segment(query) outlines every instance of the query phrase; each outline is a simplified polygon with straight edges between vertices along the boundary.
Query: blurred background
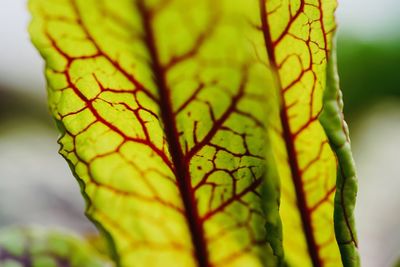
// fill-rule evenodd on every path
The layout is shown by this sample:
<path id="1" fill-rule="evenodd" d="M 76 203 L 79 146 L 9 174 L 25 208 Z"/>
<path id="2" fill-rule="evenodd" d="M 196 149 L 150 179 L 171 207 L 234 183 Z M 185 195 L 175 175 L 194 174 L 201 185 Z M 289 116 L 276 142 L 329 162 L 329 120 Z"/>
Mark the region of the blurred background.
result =
<path id="1" fill-rule="evenodd" d="M 355 217 L 357 224 L 362 265 L 366 267 L 381 267 L 392 266 L 400 255 L 400 140 L 400 0 L 340 0 L 337 18 L 339 26 L 338 45 L 338 59 L 341 84 L 345 101 L 345 115 L 350 126 L 354 155 L 358 168 L 359 188 Z M 64 160 L 57 154 L 58 146 L 56 142 L 58 134 L 47 111 L 43 63 L 37 52 L 30 43 L 26 28 L 29 21 L 25 0 L 2 0 L 0 10 L 0 223 L 0 227 L 12 224 L 36 224 L 65 227 L 79 233 L 89 233 L 95 230 L 83 215 L 84 204 L 77 184 Z"/>

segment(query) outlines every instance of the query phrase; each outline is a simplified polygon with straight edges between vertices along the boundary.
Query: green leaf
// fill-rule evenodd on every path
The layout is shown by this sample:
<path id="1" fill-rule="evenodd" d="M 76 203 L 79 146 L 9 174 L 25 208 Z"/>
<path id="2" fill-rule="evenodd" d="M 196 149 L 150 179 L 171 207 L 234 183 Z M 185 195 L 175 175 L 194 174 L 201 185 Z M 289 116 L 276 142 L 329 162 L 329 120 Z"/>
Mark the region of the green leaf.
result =
<path id="1" fill-rule="evenodd" d="M 328 64 L 327 75 L 327 83 L 324 95 L 324 110 L 319 118 L 326 131 L 332 148 L 335 152 L 338 160 L 337 183 L 337 192 L 335 198 L 335 227 L 336 237 L 342 256 L 344 266 L 360 266 L 357 248 L 357 237 L 355 229 L 354 217 L 353 215 L 357 191 L 357 183 L 355 163 L 352 156 L 348 128 L 343 116 L 343 105 L 342 94 L 340 90 L 336 64 L 336 54 L 334 49 Z"/>
<path id="2" fill-rule="evenodd" d="M 323 110 L 329 56 L 332 50 L 332 37 L 335 30 L 334 13 L 336 2 L 332 0 L 303 0 L 297 1 L 267 0 L 204 0 L 196 1 L 174 0 L 121 0 L 117 1 L 73 0 L 30 0 L 33 19 L 30 30 L 33 42 L 45 59 L 50 109 L 61 130 L 61 154 L 66 158 L 82 187 L 82 191 L 88 202 L 87 214 L 110 240 L 118 266 L 262 266 L 288 264 L 292 266 L 341 266 L 348 261 L 348 253 L 336 241 L 333 215 L 337 173 L 337 151 L 330 146 L 332 131 L 326 132 L 319 118 Z M 336 201 L 335 215 L 340 214 L 344 206 L 351 206 L 354 200 Z M 342 231 L 343 217 L 336 216 L 336 235 Z"/>
<path id="3" fill-rule="evenodd" d="M 274 240 L 273 248 L 279 247 L 279 221 L 277 201 L 264 205 L 261 195 L 265 171 L 265 86 L 271 83 L 271 77 L 266 74 L 265 62 L 261 62 L 253 47 L 263 42 L 262 34 L 251 24 L 258 22 L 258 3 L 241 0 L 236 2 L 204 0 L 200 1 L 144 1 L 32 0 L 29 5 L 34 18 L 30 29 L 33 41 L 45 59 L 50 109 L 63 133 L 60 139 L 61 153 L 68 161 L 82 186 L 82 190 L 88 200 L 87 215 L 109 235 L 119 266 L 261 266 L 274 262 L 268 240 Z"/>
<path id="4" fill-rule="evenodd" d="M 56 231 L 51 231 L 35 228 L 7 228 L 0 231 L 0 266 L 7 267 L 62 267 L 66 266 L 75 267 L 101 267 L 112 266 L 106 260 L 101 258 L 86 242 L 72 235 Z"/>
<path id="5" fill-rule="evenodd" d="M 338 195 L 342 194 L 340 180 L 336 181 L 337 157 L 344 161 L 348 160 L 337 154 L 339 151 L 331 148 L 330 141 L 331 131 L 327 132 L 319 119 L 325 104 L 323 97 L 326 91 L 327 77 L 327 68 L 332 48 L 332 38 L 336 28 L 334 17 L 336 2 L 332 0 L 318 1 L 271 1 L 261 0 L 261 26 L 265 39 L 265 44 L 271 67 L 270 71 L 275 78 L 275 84 L 277 99 L 271 113 L 269 129 L 281 184 L 281 201 L 280 212 L 282 220 L 283 242 L 286 263 L 291 266 L 349 266 L 350 257 L 358 254 L 353 248 L 350 256 L 346 250 L 339 251 L 339 247 L 343 247 L 341 238 L 337 240 L 338 231 L 345 222 L 345 218 L 337 216 L 344 205 L 354 205 L 354 198 L 343 202 Z M 352 208 L 349 208 L 348 218 L 352 217 Z M 334 116 L 340 116 L 338 111 Z M 339 191 L 335 193 L 338 185 Z M 330 120 L 325 124 L 331 124 Z"/>

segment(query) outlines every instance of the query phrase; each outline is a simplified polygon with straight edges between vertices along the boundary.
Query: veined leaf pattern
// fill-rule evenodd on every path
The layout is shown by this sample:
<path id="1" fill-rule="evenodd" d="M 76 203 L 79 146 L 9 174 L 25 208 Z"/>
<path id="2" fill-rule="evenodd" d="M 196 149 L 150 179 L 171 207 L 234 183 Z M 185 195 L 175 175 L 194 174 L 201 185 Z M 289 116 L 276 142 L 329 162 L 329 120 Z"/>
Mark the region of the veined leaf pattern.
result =
<path id="1" fill-rule="evenodd" d="M 323 96 L 326 83 L 327 64 L 332 48 L 332 37 L 335 30 L 334 11 L 336 7 L 336 1 L 309 0 L 288 1 L 272 0 L 260 0 L 261 12 L 261 25 L 260 29 L 263 33 L 270 64 L 276 80 L 278 106 L 275 113 L 275 118 L 271 119 L 270 133 L 278 166 L 281 184 L 281 205 L 280 209 L 283 227 L 283 244 L 286 262 L 291 266 L 343 266 L 342 261 L 335 235 L 334 224 L 334 201 L 336 189 L 336 174 L 337 162 L 319 118 L 323 108 Z"/>
<path id="2" fill-rule="evenodd" d="M 253 36 L 262 43 L 262 35 L 252 26 L 258 18 L 258 3 L 245 1 L 189 1 L 175 0 L 153 1 L 35 0 L 29 5 L 35 17 L 31 27 L 34 42 L 46 60 L 46 71 L 51 111 L 64 132 L 60 140 L 62 154 L 69 162 L 83 186 L 83 190 L 89 201 L 87 214 L 111 237 L 120 266 L 263 266 L 268 259 L 264 217 L 259 190 L 264 177 L 265 101 L 265 85 L 271 85 L 271 77 L 265 74 L 265 62 L 259 60 L 254 50 Z"/>
<path id="3" fill-rule="evenodd" d="M 286 262 L 291 266 L 342 266 L 342 261 L 335 235 L 333 219 L 337 161 L 328 139 L 320 120 L 327 77 L 327 63 L 332 50 L 332 37 L 335 30 L 334 11 L 337 3 L 333 0 L 206 0 L 196 1 L 174 0 L 84 0 L 31 0 L 31 8 L 34 18 L 31 27 L 33 41 L 45 59 L 50 108 L 64 134 L 60 137 L 61 151 L 79 180 L 88 202 L 87 214 L 109 237 L 115 251 L 118 266 L 264 266 L 270 264 L 270 245 L 278 257 L 282 256 L 278 201 L 271 201 L 277 186 L 272 174 L 275 168 L 280 181 L 281 193 L 280 213 L 283 223 L 283 246 Z M 346 201 L 336 197 L 339 212 L 355 202 L 350 196 Z M 338 234 L 345 220 L 345 216 L 337 216 L 336 227 Z"/>

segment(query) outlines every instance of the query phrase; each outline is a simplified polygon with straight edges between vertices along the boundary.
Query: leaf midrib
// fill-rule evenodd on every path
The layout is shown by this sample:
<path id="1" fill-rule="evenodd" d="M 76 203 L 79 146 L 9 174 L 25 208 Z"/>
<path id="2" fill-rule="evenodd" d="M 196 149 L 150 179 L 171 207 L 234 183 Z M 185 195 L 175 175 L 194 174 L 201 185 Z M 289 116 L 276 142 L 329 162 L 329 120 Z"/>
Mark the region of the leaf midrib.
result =
<path id="1" fill-rule="evenodd" d="M 166 137 L 174 168 L 174 172 L 179 190 L 185 210 L 185 216 L 188 223 L 195 254 L 197 262 L 199 267 L 209 267 L 209 260 L 203 225 L 200 218 L 194 193 L 191 183 L 191 178 L 188 161 L 183 152 L 179 139 L 179 135 L 171 101 L 170 91 L 166 81 L 166 73 L 161 64 L 156 45 L 155 37 L 151 21 L 151 13 L 146 7 L 143 1 L 138 1 L 137 5 L 142 21 L 144 29 L 144 41 L 148 48 L 151 59 L 151 65 L 153 69 L 154 77 L 160 97 L 160 111 Z"/>

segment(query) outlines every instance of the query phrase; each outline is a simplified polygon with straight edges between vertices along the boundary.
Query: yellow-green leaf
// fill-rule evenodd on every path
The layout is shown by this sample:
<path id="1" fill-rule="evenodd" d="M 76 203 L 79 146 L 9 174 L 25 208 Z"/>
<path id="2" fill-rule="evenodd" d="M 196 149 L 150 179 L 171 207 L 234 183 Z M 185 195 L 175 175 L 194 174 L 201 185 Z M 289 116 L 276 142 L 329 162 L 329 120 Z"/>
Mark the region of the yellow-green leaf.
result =
<path id="1" fill-rule="evenodd" d="M 260 30 L 263 32 L 271 70 L 275 78 L 277 106 L 271 120 L 269 129 L 281 184 L 281 205 L 280 209 L 283 227 L 283 246 L 285 254 L 285 261 L 291 266 L 354 266 L 346 260 L 342 260 L 335 234 L 334 218 L 337 160 L 319 118 L 323 109 L 323 97 L 327 81 L 327 66 L 332 48 L 332 37 L 335 30 L 334 12 L 336 5 L 335 0 L 305 0 L 293 1 L 271 0 L 260 0 L 261 12 L 261 23 Z M 336 195 L 337 209 L 346 205 L 353 206 L 354 198 L 346 203 Z M 337 225 L 343 224 L 345 218 L 341 217 L 336 220 Z M 348 210 L 350 219 L 353 208 Z M 339 155 L 339 160 L 347 160 Z M 353 248 L 353 256 L 357 254 Z"/>
<path id="2" fill-rule="evenodd" d="M 336 4 L 335 0 L 201 0 L 197 1 L 179 0 L 31 0 L 30 5 L 34 17 L 31 27 L 32 40 L 45 59 L 50 108 L 63 133 L 60 140 L 61 150 L 82 185 L 82 190 L 88 201 L 87 214 L 110 239 L 119 266 L 265 266 L 269 264 L 280 264 L 285 250 L 285 261 L 291 266 L 341 266 L 347 247 L 341 257 L 335 234 L 333 217 L 337 162 L 332 146 L 336 144 L 330 136 L 334 133 L 324 124 L 327 134 L 320 121 L 327 78 L 327 64 L 332 48 L 332 36 L 335 29 L 334 12 Z M 335 214 L 342 214 L 347 205 L 350 213 L 346 218 L 337 215 L 336 225 L 337 233 L 343 231 L 343 219 L 350 218 L 354 200 L 350 194 L 345 201 L 337 197 Z M 277 194 L 281 186 L 280 212 L 283 223 L 281 230 Z M 339 161 L 346 160 L 336 150 Z M 271 247 L 278 261 L 270 255 Z"/>
<path id="3" fill-rule="evenodd" d="M 76 236 L 58 231 L 52 231 L 36 228 L 8 228 L 0 230 L 0 266 L 5 267 L 63 267 L 67 266 L 74 267 L 110 267 L 112 265 L 96 253 L 93 248 L 83 240 L 76 237 Z"/>
<path id="4" fill-rule="evenodd" d="M 264 266 L 274 261 L 267 240 L 274 240 L 273 247 L 279 247 L 279 227 L 273 227 L 279 220 L 276 201 L 264 206 L 261 200 L 261 185 L 265 175 L 264 160 L 265 153 L 266 88 L 272 85 L 271 75 L 266 75 L 265 52 L 258 56 L 254 46 L 263 46 L 263 35 L 253 26 L 260 21 L 258 1 L 236 0 L 212 0 L 190 1 L 179 0 L 115 1 L 73 0 L 30 0 L 30 8 L 34 17 L 31 27 L 32 40 L 45 59 L 50 109 L 63 132 L 60 142 L 62 155 L 66 158 L 83 186 L 83 192 L 88 200 L 87 215 L 106 233 L 113 245 L 118 264 L 122 266 L 228 266 Z M 265 210 L 272 206 L 271 210 L 266 218 Z"/>

